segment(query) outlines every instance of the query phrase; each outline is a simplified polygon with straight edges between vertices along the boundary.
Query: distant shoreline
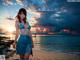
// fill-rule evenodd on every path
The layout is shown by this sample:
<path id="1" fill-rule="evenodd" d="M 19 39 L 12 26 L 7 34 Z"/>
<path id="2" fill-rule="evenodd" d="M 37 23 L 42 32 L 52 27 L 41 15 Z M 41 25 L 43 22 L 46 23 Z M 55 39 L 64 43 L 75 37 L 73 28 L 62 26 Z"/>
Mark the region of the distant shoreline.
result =
<path id="1" fill-rule="evenodd" d="M 55 35 L 43 34 L 32 34 L 33 37 L 40 36 L 80 36 L 80 35 Z"/>

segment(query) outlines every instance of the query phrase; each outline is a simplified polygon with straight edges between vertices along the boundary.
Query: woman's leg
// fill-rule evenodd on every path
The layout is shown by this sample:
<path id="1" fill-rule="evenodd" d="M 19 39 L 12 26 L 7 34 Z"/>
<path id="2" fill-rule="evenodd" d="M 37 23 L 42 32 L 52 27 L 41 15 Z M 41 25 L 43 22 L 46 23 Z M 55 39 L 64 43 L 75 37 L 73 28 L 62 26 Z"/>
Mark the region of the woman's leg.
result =
<path id="1" fill-rule="evenodd" d="M 24 60 L 25 55 L 20 55 L 20 59 L 23 60 Z"/>
<path id="2" fill-rule="evenodd" d="M 25 55 L 24 58 L 25 60 L 29 60 L 30 55 L 28 54 L 29 55 Z"/>

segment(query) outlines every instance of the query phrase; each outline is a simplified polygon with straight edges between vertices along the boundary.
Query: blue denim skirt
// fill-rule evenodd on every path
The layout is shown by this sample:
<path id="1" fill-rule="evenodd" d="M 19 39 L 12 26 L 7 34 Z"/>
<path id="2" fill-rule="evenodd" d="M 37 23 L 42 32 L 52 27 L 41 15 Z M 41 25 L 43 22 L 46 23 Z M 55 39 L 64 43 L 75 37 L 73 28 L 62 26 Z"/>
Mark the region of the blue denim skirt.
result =
<path id="1" fill-rule="evenodd" d="M 28 54 L 32 54 L 32 41 L 30 36 L 26 35 L 20 35 L 17 42 L 16 47 L 16 54 L 23 55 Z"/>

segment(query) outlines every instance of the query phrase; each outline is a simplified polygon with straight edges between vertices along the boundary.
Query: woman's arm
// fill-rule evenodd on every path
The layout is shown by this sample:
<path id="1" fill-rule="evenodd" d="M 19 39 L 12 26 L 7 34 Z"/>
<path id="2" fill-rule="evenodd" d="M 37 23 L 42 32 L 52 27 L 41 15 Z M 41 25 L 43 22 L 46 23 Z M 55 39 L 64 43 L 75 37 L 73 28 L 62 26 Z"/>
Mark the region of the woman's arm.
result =
<path id="1" fill-rule="evenodd" d="M 15 34 L 16 32 L 15 37 L 15 41 L 13 42 L 16 42 L 19 35 L 19 30 L 18 21 L 16 19 L 15 24 L 16 31 Z"/>

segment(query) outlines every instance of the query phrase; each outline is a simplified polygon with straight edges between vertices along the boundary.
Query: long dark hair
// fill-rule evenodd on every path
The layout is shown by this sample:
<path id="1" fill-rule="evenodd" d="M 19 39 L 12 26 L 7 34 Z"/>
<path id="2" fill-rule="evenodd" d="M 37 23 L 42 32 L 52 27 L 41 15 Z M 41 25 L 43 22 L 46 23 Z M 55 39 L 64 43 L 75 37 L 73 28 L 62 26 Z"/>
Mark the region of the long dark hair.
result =
<path id="1" fill-rule="evenodd" d="M 17 17 L 20 23 L 21 23 L 21 20 L 19 14 L 21 14 L 22 11 L 25 16 L 25 18 L 23 20 L 24 23 L 26 23 L 26 18 L 27 20 L 26 15 L 27 17 L 27 13 L 26 9 L 22 8 L 21 8 L 18 13 L 16 17 Z"/>

